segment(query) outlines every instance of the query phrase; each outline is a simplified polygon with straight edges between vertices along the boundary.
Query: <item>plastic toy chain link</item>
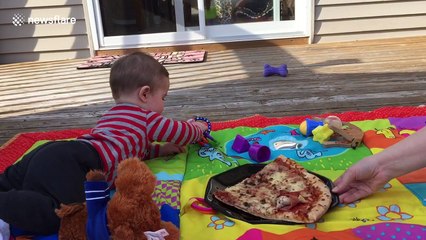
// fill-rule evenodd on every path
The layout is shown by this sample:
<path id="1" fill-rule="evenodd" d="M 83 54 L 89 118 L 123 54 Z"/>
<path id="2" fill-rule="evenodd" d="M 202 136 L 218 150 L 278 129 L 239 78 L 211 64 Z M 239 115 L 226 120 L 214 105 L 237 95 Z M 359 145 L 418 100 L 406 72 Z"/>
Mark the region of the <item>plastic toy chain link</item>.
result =
<path id="1" fill-rule="evenodd" d="M 190 197 L 190 201 L 192 201 L 191 205 L 190 205 L 193 209 L 198 211 L 202 213 L 209 214 L 215 213 L 215 210 L 214 210 L 205 202 L 203 198 L 196 197 L 192 197 L 191 199 Z"/>
<path id="2" fill-rule="evenodd" d="M 203 133 L 204 137 L 213 141 L 216 142 L 216 140 L 210 135 L 211 131 L 211 122 L 205 117 L 195 116 L 194 119 L 196 121 L 204 121 L 207 125 L 208 129 Z"/>

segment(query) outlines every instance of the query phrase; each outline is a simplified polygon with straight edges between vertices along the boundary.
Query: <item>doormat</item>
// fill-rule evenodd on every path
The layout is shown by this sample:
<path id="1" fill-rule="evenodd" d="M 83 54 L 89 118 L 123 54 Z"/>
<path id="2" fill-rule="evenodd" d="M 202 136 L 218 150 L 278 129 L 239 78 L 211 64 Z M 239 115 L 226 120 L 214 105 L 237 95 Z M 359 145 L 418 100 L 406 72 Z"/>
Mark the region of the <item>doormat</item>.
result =
<path id="1" fill-rule="evenodd" d="M 168 64 L 189 63 L 194 63 L 201 62 L 205 61 L 207 55 L 207 51 L 200 51 L 194 50 L 192 51 L 182 51 L 168 52 L 148 53 L 152 56 L 159 62 L 162 64 Z M 125 55 L 104 55 L 100 56 L 97 56 L 90 58 L 83 63 L 77 66 L 77 69 L 81 70 L 85 69 L 104 68 L 110 68 L 116 60 Z"/>

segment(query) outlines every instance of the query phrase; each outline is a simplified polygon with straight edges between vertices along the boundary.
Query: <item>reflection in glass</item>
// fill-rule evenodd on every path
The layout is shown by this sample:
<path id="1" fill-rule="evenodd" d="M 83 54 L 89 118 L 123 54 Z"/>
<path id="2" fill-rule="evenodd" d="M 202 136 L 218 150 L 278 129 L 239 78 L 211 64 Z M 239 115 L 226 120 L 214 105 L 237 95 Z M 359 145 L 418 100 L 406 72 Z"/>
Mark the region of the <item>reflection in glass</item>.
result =
<path id="1" fill-rule="evenodd" d="M 197 31 L 199 28 L 199 13 L 197 0 L 184 0 L 183 3 L 184 11 L 185 27 L 196 27 Z"/>
<path id="2" fill-rule="evenodd" d="M 106 36 L 112 36 L 155 33 L 176 32 L 177 30 L 176 3 L 174 2 L 179 0 L 99 0 L 104 34 Z M 197 0 L 181 0 L 183 5 L 183 12 L 177 14 L 183 14 L 182 23 L 178 23 L 178 25 L 183 25 L 183 30 L 190 30 L 199 29 L 198 10 Z"/>
<path id="3" fill-rule="evenodd" d="M 279 6 L 274 6 L 274 0 L 205 0 L 206 25 L 231 24 L 238 23 L 263 22 L 268 21 L 274 21 L 274 8 L 279 8 L 280 15 L 280 19 L 276 19 L 276 21 L 294 20 L 295 17 L 294 12 L 294 0 L 279 0 Z"/>

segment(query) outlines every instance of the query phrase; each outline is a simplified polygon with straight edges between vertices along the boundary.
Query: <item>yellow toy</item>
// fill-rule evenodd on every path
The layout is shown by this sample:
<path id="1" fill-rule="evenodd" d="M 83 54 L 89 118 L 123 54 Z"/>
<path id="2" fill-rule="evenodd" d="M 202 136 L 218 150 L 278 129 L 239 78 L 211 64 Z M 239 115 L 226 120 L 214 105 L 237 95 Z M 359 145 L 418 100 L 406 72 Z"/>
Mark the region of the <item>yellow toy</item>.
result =
<path id="1" fill-rule="evenodd" d="M 336 116 L 329 116 L 324 119 L 316 118 L 312 119 L 307 119 L 300 124 L 299 128 L 301 133 L 307 137 L 313 135 L 313 140 L 321 143 L 325 147 L 350 147 L 355 149 L 357 147 L 361 144 L 363 137 L 363 133 L 361 129 L 356 126 L 352 124 L 347 122 L 343 122 Z"/>
<path id="2" fill-rule="evenodd" d="M 302 134 L 306 136 L 307 130 L 307 126 L 306 121 L 304 121 L 300 123 L 299 128 L 299 129 L 301 133 Z"/>
<path id="3" fill-rule="evenodd" d="M 334 131 L 329 128 L 327 123 L 326 125 L 316 127 L 312 132 L 313 136 L 313 140 L 321 143 L 322 144 L 325 142 L 323 141 L 328 141 L 330 138 L 334 133 Z"/>
<path id="4" fill-rule="evenodd" d="M 299 126 L 299 129 L 301 133 L 305 136 L 312 136 L 312 132 L 316 127 L 321 126 L 324 124 L 323 121 L 319 121 L 308 119 L 304 120 Z"/>

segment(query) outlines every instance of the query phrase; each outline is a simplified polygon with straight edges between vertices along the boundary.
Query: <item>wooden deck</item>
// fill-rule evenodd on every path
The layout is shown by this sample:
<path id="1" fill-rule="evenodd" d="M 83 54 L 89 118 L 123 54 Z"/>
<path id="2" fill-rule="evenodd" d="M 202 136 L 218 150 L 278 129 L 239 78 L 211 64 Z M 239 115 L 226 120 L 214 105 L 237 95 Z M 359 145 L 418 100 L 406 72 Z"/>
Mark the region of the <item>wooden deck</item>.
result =
<path id="1" fill-rule="evenodd" d="M 414 106 L 426 104 L 426 37 L 410 38 L 330 44 L 263 47 L 221 51 L 208 53 L 207 61 L 203 63 L 166 65 L 171 75 L 171 89 L 167 98 L 165 115 L 177 119 L 187 119 L 194 115 L 206 116 L 213 121 L 234 119 L 256 114 L 262 114 L 268 116 L 282 116 L 358 110 L 365 111 L 384 106 Z M 18 133 L 23 132 L 92 127 L 103 112 L 113 105 L 108 84 L 109 69 L 76 70 L 76 67 L 83 59 L 48 62 L 36 62 L 4 65 L 0 65 L 0 145 Z M 274 66 L 288 64 L 289 76 L 284 78 L 279 76 L 263 77 L 263 66 L 266 62 Z"/>

